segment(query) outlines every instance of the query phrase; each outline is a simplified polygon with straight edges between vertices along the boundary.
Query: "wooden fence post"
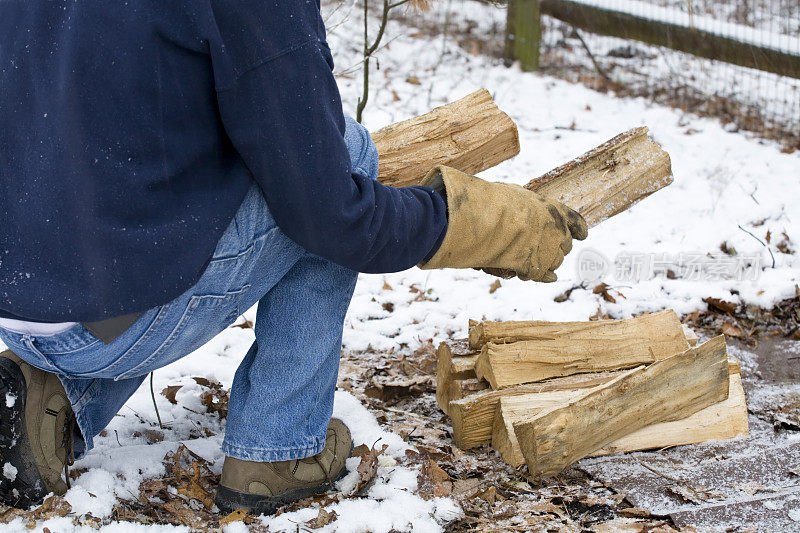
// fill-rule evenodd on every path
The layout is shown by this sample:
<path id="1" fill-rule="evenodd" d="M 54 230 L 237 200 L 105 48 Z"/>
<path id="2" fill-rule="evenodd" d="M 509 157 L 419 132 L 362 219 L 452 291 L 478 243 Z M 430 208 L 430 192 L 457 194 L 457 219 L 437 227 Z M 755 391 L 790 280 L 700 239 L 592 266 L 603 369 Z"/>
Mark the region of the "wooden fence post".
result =
<path id="1" fill-rule="evenodd" d="M 541 31 L 540 19 L 539 0 L 509 0 L 508 5 L 506 34 L 505 55 L 507 59 L 512 62 L 518 60 L 523 71 L 532 71 L 539 70 Z"/>

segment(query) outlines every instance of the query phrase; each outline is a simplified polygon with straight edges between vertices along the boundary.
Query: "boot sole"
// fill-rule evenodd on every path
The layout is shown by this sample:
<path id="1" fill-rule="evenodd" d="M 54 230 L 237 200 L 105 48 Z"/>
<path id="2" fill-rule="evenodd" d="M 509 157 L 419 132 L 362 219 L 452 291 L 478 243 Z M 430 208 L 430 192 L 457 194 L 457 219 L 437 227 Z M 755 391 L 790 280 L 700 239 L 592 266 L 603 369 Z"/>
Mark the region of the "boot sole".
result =
<path id="1" fill-rule="evenodd" d="M 27 388 L 24 376 L 15 362 L 5 358 L 0 358 L 0 501 L 9 506 L 24 509 L 41 502 L 48 492 L 45 488 L 45 483 L 37 469 L 27 433 L 25 415 Z"/>
<path id="2" fill-rule="evenodd" d="M 215 502 L 222 513 L 228 514 L 238 509 L 245 509 L 251 516 L 272 515 L 280 508 L 306 498 L 325 493 L 333 486 L 326 482 L 319 485 L 294 489 L 283 493 L 277 496 L 265 496 L 237 491 L 220 485 L 217 490 Z M 333 480 L 333 484 L 342 479 L 347 473 L 347 469 L 343 468 L 339 475 Z"/>

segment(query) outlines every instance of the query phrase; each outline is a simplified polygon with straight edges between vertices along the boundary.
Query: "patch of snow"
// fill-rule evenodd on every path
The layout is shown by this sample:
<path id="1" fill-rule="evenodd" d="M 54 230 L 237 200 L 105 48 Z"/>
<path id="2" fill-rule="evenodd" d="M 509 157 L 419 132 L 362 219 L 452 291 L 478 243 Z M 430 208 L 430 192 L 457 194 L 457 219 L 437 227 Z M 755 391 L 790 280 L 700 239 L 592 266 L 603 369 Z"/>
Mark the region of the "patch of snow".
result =
<path id="1" fill-rule="evenodd" d="M 764 507 L 765 507 L 771 510 L 775 510 L 783 508 L 785 504 L 786 503 L 780 500 L 765 500 L 763 503 Z"/>
<path id="2" fill-rule="evenodd" d="M 18 471 L 19 470 L 7 461 L 3 466 L 3 476 L 7 479 L 13 482 L 16 478 Z"/>
<path id="3" fill-rule="evenodd" d="M 5 399 L 6 407 L 9 408 L 13 408 L 16 402 L 17 398 L 16 394 L 10 393 L 6 393 Z"/>

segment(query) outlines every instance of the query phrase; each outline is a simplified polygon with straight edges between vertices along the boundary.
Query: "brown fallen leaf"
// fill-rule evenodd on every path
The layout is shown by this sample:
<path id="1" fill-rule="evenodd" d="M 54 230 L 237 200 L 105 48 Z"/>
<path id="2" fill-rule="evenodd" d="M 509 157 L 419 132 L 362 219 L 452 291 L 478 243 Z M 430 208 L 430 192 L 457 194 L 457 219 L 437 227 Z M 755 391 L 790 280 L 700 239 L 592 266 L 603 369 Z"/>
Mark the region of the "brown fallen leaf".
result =
<path id="1" fill-rule="evenodd" d="M 492 294 L 496 291 L 501 287 L 501 283 L 499 279 L 495 279 L 493 283 L 491 284 L 489 289 L 489 293 Z"/>
<path id="2" fill-rule="evenodd" d="M 610 318 L 610 315 L 609 315 L 603 311 L 601 307 L 598 305 L 597 311 L 592 315 L 589 318 L 590 321 L 602 320 L 606 320 Z"/>
<path id="3" fill-rule="evenodd" d="M 177 404 L 176 393 L 183 387 L 180 385 L 171 385 L 161 390 L 161 395 L 165 397 L 171 404 Z"/>
<path id="4" fill-rule="evenodd" d="M 202 468 L 199 462 L 194 462 L 191 466 L 191 477 L 177 487 L 178 493 L 201 502 L 208 511 L 214 506 L 214 498 L 212 493 L 203 486 L 202 481 Z"/>
<path id="5" fill-rule="evenodd" d="M 404 453 L 410 462 L 422 464 L 425 460 L 430 459 L 437 461 L 451 459 L 450 455 L 438 449 L 421 445 L 417 445 L 416 449 L 409 449 Z"/>
<path id="6" fill-rule="evenodd" d="M 744 338 L 748 336 L 739 328 L 729 323 L 726 322 L 722 324 L 722 331 L 726 336 L 738 338 Z"/>
<path id="7" fill-rule="evenodd" d="M 502 501 L 506 499 L 497 492 L 496 486 L 492 486 L 487 489 L 479 494 L 478 493 L 478 498 L 482 499 L 491 505 L 493 505 L 498 501 Z"/>
<path id="8" fill-rule="evenodd" d="M 144 438 L 150 444 L 161 442 L 164 440 L 165 436 L 163 432 L 158 430 L 152 429 L 145 429 L 141 431 L 135 431 L 131 436 L 139 438 L 139 437 Z"/>
<path id="9" fill-rule="evenodd" d="M 713 308 L 719 311 L 726 313 L 734 313 L 739 305 L 734 302 L 729 302 L 721 299 L 708 297 L 703 299 L 703 301 Z"/>
<path id="10" fill-rule="evenodd" d="M 648 510 L 636 507 L 629 507 L 631 508 L 619 509 L 618 512 L 621 516 L 632 518 L 642 518 L 649 517 L 650 513 Z"/>
<path id="11" fill-rule="evenodd" d="M 487 481 L 476 478 L 470 478 L 468 479 L 461 479 L 453 481 L 453 487 L 451 495 L 460 499 L 468 499 L 474 497 L 481 488 Z"/>
<path id="12" fill-rule="evenodd" d="M 735 248 L 730 245 L 729 245 L 727 241 L 723 241 L 720 245 L 720 250 L 724 253 L 731 256 L 736 256 L 737 254 Z"/>
<path id="13" fill-rule="evenodd" d="M 237 509 L 220 519 L 220 528 L 223 528 L 228 525 L 235 522 L 242 522 L 248 525 L 254 523 L 256 519 L 253 516 L 249 515 L 245 509 Z"/>
<path id="14" fill-rule="evenodd" d="M 352 456 L 362 458 L 357 468 L 360 479 L 355 492 L 357 493 L 361 491 L 366 487 L 373 482 L 377 474 L 378 462 L 378 457 L 383 454 L 388 447 L 385 443 L 380 450 L 361 444 L 353 450 Z"/>
<path id="15" fill-rule="evenodd" d="M 332 511 L 328 512 L 322 507 L 319 512 L 317 517 L 305 523 L 310 529 L 317 529 L 325 526 L 337 520 L 338 516 L 336 512 Z"/>
<path id="16" fill-rule="evenodd" d="M 602 282 L 593 288 L 593 293 L 601 295 L 604 300 L 610 303 L 616 303 L 616 298 L 610 294 L 610 287 L 606 283 Z M 622 293 L 615 289 L 617 296 L 626 299 Z"/>
<path id="17" fill-rule="evenodd" d="M 199 529 L 201 525 L 201 522 L 193 510 L 189 507 L 180 499 L 173 499 L 163 504 L 163 509 L 170 513 L 174 521 L 182 525 L 195 529 Z"/>
<path id="18" fill-rule="evenodd" d="M 697 322 L 700 318 L 701 314 L 699 310 L 696 310 L 692 312 L 687 314 L 682 321 L 682 323 L 688 323 Z"/>
<path id="19" fill-rule="evenodd" d="M 418 491 L 424 499 L 428 499 L 432 497 L 445 497 L 451 494 L 453 487 L 450 476 L 433 460 L 429 459 L 422 463 L 422 467 L 417 477 L 418 483 Z"/>
<path id="20" fill-rule="evenodd" d="M 599 294 L 606 301 L 612 303 L 616 303 L 616 299 L 609 293 L 609 286 L 603 282 L 594 287 L 593 292 L 595 294 Z"/>
<path id="21" fill-rule="evenodd" d="M 568 301 L 570 297 L 572 292 L 581 286 L 573 286 L 562 293 L 554 297 L 554 302 L 558 303 L 562 303 Z"/>
<path id="22" fill-rule="evenodd" d="M 413 396 L 417 396 L 424 393 L 430 385 L 430 379 L 426 376 L 417 376 L 409 378 L 399 378 L 387 380 L 383 380 L 373 377 L 369 384 L 365 388 L 364 392 L 366 396 L 386 402 Z"/>

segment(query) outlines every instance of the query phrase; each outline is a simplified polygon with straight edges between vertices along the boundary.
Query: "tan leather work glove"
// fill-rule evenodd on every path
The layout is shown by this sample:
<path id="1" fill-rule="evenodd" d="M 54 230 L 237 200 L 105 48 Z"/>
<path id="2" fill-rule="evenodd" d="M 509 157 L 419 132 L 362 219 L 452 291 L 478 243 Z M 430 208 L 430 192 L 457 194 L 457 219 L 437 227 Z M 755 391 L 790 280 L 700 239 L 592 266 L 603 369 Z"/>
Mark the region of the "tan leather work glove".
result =
<path id="1" fill-rule="evenodd" d="M 423 269 L 452 268 L 479 268 L 491 274 L 503 277 L 517 276 L 521 279 L 548 282 L 556 281 L 557 277 L 554 271 L 562 264 L 564 257 L 572 248 L 572 239 L 584 240 L 589 232 L 586 223 L 580 214 L 561 203 L 547 199 L 536 193 L 516 185 L 489 182 L 445 166 L 436 166 L 426 175 L 421 184 L 431 187 L 445 196 L 448 206 L 448 228 L 440 248 L 430 260 L 419 265 Z"/>

